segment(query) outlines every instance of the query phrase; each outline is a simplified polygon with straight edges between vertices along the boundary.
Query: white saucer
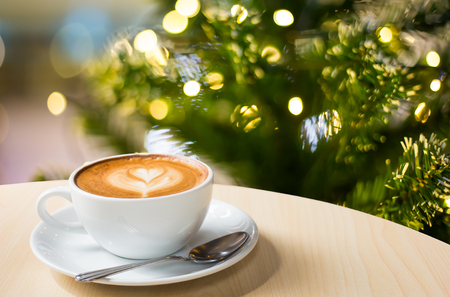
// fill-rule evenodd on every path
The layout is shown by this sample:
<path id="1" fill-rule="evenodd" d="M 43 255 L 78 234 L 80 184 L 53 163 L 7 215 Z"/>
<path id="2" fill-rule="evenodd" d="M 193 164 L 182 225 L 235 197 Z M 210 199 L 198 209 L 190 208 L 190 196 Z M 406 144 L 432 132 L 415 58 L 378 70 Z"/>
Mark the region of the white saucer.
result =
<path id="1" fill-rule="evenodd" d="M 239 231 L 246 231 L 250 237 L 242 249 L 228 259 L 218 264 L 199 264 L 181 261 L 168 261 L 151 265 L 101 279 L 93 282 L 114 285 L 139 286 L 167 284 L 185 281 L 207 276 L 232 266 L 247 256 L 254 247 L 258 239 L 258 228 L 250 216 L 238 208 L 225 202 L 213 199 L 205 221 L 197 234 L 184 248 L 175 253 L 176 255 L 187 256 L 192 248 L 220 236 Z M 95 270 L 130 263 L 135 261 L 113 255 L 102 248 L 86 233 L 76 234 L 59 230 L 49 226 L 41 221 L 33 231 L 30 239 L 31 249 L 38 259 L 51 268 L 59 272 L 72 277 L 82 272 Z M 77 217 L 71 205 L 54 212 L 53 216 L 63 221 L 77 221 Z"/>

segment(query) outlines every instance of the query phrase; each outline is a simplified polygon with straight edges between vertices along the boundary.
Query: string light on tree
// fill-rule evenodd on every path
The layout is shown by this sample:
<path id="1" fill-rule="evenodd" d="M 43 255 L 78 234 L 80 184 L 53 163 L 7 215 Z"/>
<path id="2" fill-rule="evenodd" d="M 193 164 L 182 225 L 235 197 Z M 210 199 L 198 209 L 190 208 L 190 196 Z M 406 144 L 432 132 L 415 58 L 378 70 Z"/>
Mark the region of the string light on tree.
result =
<path id="1" fill-rule="evenodd" d="M 423 123 L 425 123 L 428 119 L 431 114 L 431 110 L 430 109 L 426 104 L 427 103 L 421 102 L 417 107 L 414 113 L 416 121 Z"/>
<path id="2" fill-rule="evenodd" d="M 434 79 L 430 84 L 430 89 L 435 92 L 439 91 L 441 87 L 441 81 L 438 79 Z"/>
<path id="3" fill-rule="evenodd" d="M 383 27 L 379 32 L 379 40 L 384 43 L 388 43 L 388 42 L 392 41 L 393 35 L 392 30 L 387 27 Z"/>
<path id="4" fill-rule="evenodd" d="M 269 45 L 262 50 L 261 55 L 264 59 L 265 57 L 269 64 L 276 64 L 281 58 L 281 54 L 279 50 L 276 47 Z"/>
<path id="5" fill-rule="evenodd" d="M 174 0 L 160 18 L 160 26 L 169 31 L 161 33 L 151 26 L 157 36 L 156 46 L 142 53 L 134 48 L 134 38 L 139 31 L 127 30 L 119 35 L 111 53 L 94 60 L 86 72 L 94 88 L 95 100 L 80 101 L 86 131 L 101 131 L 121 154 L 142 149 L 135 138 L 123 137 L 121 130 L 111 123 L 127 127 L 127 133 L 139 135 L 142 126 L 133 123 L 170 125 L 188 139 L 198 142 L 196 146 L 199 150 L 218 152 L 210 156 L 218 162 L 232 164 L 233 176 L 261 188 L 277 189 L 302 196 L 306 192 L 316 197 L 331 197 L 326 193 L 335 193 L 329 201 L 384 217 L 416 229 L 433 222 L 433 227 L 424 229 L 435 234 L 445 234 L 445 241 L 450 243 L 450 234 L 442 216 L 432 217 L 423 212 L 431 210 L 430 204 L 420 204 L 423 199 L 436 203 L 450 214 L 444 199 L 450 199 L 450 186 L 428 177 L 420 170 L 441 163 L 445 171 L 436 172 L 436 177 L 450 179 L 450 161 L 439 156 L 445 151 L 429 149 L 442 143 L 431 136 L 426 142 L 417 141 L 418 149 L 410 148 L 400 167 L 393 163 L 387 167 L 372 160 L 399 160 L 400 147 L 391 150 L 391 144 L 400 142 L 403 133 L 413 136 L 420 130 L 438 127 L 441 134 L 450 134 L 450 122 L 437 111 L 445 109 L 448 95 L 445 42 L 450 29 L 433 20 L 447 16 L 444 10 L 437 10 L 432 6 L 404 12 L 404 7 L 391 6 L 388 2 L 378 5 L 379 13 L 373 13 L 373 5 L 364 1 L 352 10 L 345 1 L 331 0 L 310 13 L 311 22 L 303 24 L 304 5 L 293 5 L 288 1 L 273 3 L 269 1 L 224 1 Z M 162 25 L 163 16 L 170 11 L 184 20 L 181 29 L 172 30 L 168 15 Z M 303 103 L 299 87 L 314 94 L 314 104 Z M 295 175 L 307 188 L 286 182 Z M 290 151 L 290 162 L 278 162 L 279 156 Z M 428 199 L 420 195 L 434 195 L 439 187 L 440 199 Z M 395 171 L 391 185 L 395 190 L 384 190 L 389 178 Z M 254 146 L 263 147 L 258 158 L 254 158 Z M 316 156 L 306 163 L 301 158 L 312 153 Z M 367 168 L 355 177 L 353 168 Z M 408 199 L 416 195 L 418 204 L 409 204 Z M 265 171 L 259 170 L 262 158 L 265 163 Z M 171 60 L 164 45 L 171 49 Z M 201 137 L 218 141 L 204 142 Z M 400 119 L 402 124 L 390 129 Z M 338 174 L 340 183 L 333 182 Z M 315 69 L 313 76 L 308 69 Z M 419 156 L 419 164 L 413 159 Z M 409 175 L 411 180 L 401 179 Z"/>
<path id="6" fill-rule="evenodd" d="M 169 108 L 167 103 L 164 100 L 158 99 L 151 101 L 149 108 L 149 111 L 153 118 L 158 119 L 156 120 L 161 120 L 165 118 L 167 116 Z"/>
<path id="7" fill-rule="evenodd" d="M 166 15 L 163 19 L 163 20 L 162 24 L 164 29 L 168 32 L 173 34 L 177 34 L 182 32 L 187 28 L 188 22 L 188 18 L 177 11 L 173 10 L 166 14 Z"/>
<path id="8" fill-rule="evenodd" d="M 240 5 L 239 5 L 235 4 L 237 5 L 233 5 L 231 9 L 231 14 L 233 17 L 237 17 L 236 21 L 239 25 L 240 24 L 243 22 L 244 22 L 248 15 L 248 12 L 246 8 Z"/>
<path id="9" fill-rule="evenodd" d="M 429 66 L 433 67 L 437 67 L 440 63 L 440 57 L 438 53 L 434 51 L 430 51 L 427 55 L 426 57 L 426 61 Z"/>
<path id="10" fill-rule="evenodd" d="M 156 46 L 157 42 L 157 37 L 156 33 L 152 30 L 145 30 L 136 35 L 136 36 L 134 40 L 134 45 L 135 49 L 144 52 L 151 50 Z"/>
<path id="11" fill-rule="evenodd" d="M 198 82 L 193 80 L 193 81 L 186 82 L 183 88 L 184 93 L 188 96 L 192 97 L 198 95 L 198 92 L 199 94 L 201 88 L 199 83 Z"/>
<path id="12" fill-rule="evenodd" d="M 294 18 L 291 12 L 287 10 L 284 9 L 275 11 L 273 16 L 274 22 L 279 26 L 284 26 L 282 27 L 289 26 L 294 22 Z"/>
<path id="13" fill-rule="evenodd" d="M 177 12 L 189 18 L 191 18 L 198 14 L 198 13 L 200 9 L 200 2 L 197 0 L 178 0 L 176 3 L 175 8 Z"/>
<path id="14" fill-rule="evenodd" d="M 205 78 L 206 83 L 210 86 L 210 88 L 214 90 L 218 90 L 222 88 L 223 86 L 223 82 L 224 78 L 222 74 L 217 72 L 211 72 L 206 75 Z"/>
<path id="15" fill-rule="evenodd" d="M 289 100 L 288 107 L 289 111 L 294 115 L 300 115 L 303 110 L 303 104 L 301 98 L 297 97 L 294 97 Z"/>

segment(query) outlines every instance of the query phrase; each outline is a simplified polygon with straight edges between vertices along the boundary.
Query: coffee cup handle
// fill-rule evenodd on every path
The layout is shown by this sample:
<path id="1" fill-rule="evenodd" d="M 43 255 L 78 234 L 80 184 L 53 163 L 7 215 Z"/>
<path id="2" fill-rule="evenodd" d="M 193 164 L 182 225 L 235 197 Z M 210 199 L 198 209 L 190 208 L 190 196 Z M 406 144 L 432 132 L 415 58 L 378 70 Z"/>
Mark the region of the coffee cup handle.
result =
<path id="1" fill-rule="evenodd" d="M 78 232 L 82 230 L 84 231 L 84 227 L 82 226 L 81 222 L 64 222 L 56 219 L 46 211 L 46 202 L 49 198 L 57 196 L 62 197 L 72 203 L 72 199 L 70 193 L 70 188 L 67 186 L 60 186 L 45 190 L 38 198 L 36 206 L 38 214 L 42 220 L 47 224 L 58 229 L 63 229 L 61 230 L 69 231 Z"/>

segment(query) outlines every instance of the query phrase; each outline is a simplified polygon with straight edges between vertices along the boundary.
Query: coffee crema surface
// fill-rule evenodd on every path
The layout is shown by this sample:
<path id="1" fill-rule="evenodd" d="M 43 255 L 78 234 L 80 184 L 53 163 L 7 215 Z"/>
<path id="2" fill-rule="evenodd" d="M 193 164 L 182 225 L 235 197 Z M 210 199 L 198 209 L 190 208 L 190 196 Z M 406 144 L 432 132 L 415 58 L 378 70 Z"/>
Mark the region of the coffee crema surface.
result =
<path id="1" fill-rule="evenodd" d="M 128 156 L 105 160 L 88 166 L 79 172 L 75 178 L 76 185 L 83 190 L 90 193 L 102 196 L 122 198 L 143 198 L 164 196 L 182 192 L 193 188 L 205 181 L 208 175 L 208 171 L 205 166 L 192 160 L 186 160 L 175 156 L 154 155 L 150 156 Z"/>

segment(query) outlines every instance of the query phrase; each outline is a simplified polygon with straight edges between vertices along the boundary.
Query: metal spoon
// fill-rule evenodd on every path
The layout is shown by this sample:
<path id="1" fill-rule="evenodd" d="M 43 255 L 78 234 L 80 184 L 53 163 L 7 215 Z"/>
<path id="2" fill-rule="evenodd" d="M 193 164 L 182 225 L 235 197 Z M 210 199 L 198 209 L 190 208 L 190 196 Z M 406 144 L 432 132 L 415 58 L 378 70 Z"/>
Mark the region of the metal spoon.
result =
<path id="1" fill-rule="evenodd" d="M 189 257 L 175 256 L 177 255 L 158 258 L 114 267 L 82 273 L 75 276 L 75 281 L 87 282 L 115 274 L 127 271 L 131 269 L 165 261 L 168 260 L 179 260 L 192 261 L 196 263 L 208 263 L 217 262 L 225 259 L 231 255 L 244 245 L 249 236 L 246 232 L 236 232 L 218 238 L 198 246 L 192 249 L 189 254 Z"/>

